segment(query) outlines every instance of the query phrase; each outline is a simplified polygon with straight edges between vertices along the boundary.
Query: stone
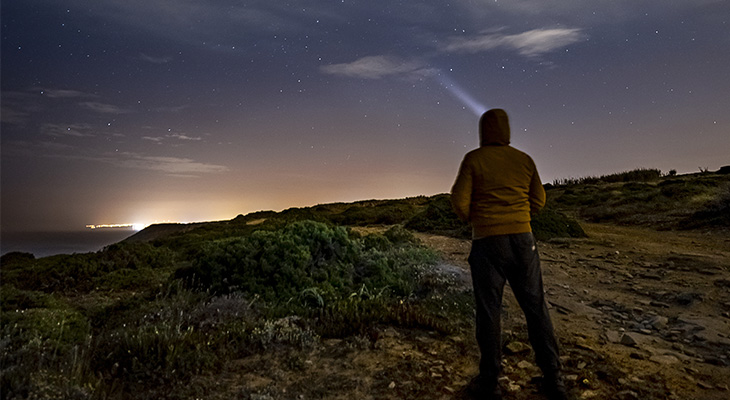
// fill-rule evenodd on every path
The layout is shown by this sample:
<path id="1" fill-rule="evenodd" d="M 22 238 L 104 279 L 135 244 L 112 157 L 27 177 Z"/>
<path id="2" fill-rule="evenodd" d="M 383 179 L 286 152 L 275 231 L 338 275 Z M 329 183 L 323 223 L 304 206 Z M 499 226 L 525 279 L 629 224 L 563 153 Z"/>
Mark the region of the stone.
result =
<path id="1" fill-rule="evenodd" d="M 638 393 L 635 392 L 630 390 L 623 390 L 625 391 L 618 392 L 617 395 L 618 398 L 629 400 L 627 399 L 634 399 L 638 400 L 640 398 Z"/>
<path id="2" fill-rule="evenodd" d="M 620 343 L 627 346 L 638 346 L 639 342 L 639 335 L 630 332 L 626 332 L 621 336 Z"/>
<path id="3" fill-rule="evenodd" d="M 519 385 L 513 382 L 509 382 L 506 387 L 506 390 L 509 392 L 518 392 L 522 390 L 522 387 Z"/>
<path id="4" fill-rule="evenodd" d="M 608 330 L 605 334 L 608 341 L 608 342 L 613 343 L 620 343 L 621 339 L 621 335 L 619 331 Z"/>
<path id="5" fill-rule="evenodd" d="M 517 364 L 517 367 L 521 369 L 525 369 L 532 368 L 532 364 L 524 359 Z"/>
<path id="6" fill-rule="evenodd" d="M 667 317 L 659 316 L 655 316 L 648 321 L 651 326 L 655 329 L 657 330 L 661 330 L 666 328 L 669 321 Z"/>
<path id="7" fill-rule="evenodd" d="M 654 355 L 649 358 L 649 360 L 658 364 L 664 365 L 668 365 L 677 363 L 680 361 L 677 357 L 670 355 Z"/>
<path id="8" fill-rule="evenodd" d="M 703 389 L 709 390 L 710 389 L 714 389 L 714 386 L 710 384 L 706 383 L 702 381 L 697 381 L 697 386 Z"/>
<path id="9" fill-rule="evenodd" d="M 530 350 L 529 346 L 521 342 L 516 341 L 512 341 L 505 346 L 506 352 L 509 354 L 517 354 L 527 352 Z"/>

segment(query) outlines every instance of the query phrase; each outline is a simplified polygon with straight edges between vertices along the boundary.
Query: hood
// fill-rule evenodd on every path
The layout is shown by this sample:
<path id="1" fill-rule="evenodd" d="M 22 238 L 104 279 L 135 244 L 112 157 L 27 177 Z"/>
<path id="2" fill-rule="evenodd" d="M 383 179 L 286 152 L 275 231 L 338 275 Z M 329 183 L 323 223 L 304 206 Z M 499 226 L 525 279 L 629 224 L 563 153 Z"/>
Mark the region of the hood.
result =
<path id="1" fill-rule="evenodd" d="M 510 132 L 509 119 L 506 112 L 501 109 L 491 109 L 483 114 L 480 120 L 480 146 L 507 145 L 510 143 Z"/>

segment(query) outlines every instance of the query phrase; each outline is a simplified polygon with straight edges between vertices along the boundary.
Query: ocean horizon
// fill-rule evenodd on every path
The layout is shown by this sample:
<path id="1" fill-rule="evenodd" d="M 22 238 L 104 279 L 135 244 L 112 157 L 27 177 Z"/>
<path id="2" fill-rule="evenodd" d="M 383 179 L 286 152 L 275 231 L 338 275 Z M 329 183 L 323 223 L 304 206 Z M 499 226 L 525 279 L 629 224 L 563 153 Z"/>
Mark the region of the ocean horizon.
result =
<path id="1" fill-rule="evenodd" d="M 61 254 L 87 253 L 98 251 L 109 245 L 119 242 L 136 233 L 136 230 L 121 228 L 112 228 L 110 229 L 90 229 L 71 231 L 47 231 L 25 232 L 1 232 L 0 237 L 0 254 L 4 255 L 10 252 L 22 252 L 31 253 L 37 258 Z"/>

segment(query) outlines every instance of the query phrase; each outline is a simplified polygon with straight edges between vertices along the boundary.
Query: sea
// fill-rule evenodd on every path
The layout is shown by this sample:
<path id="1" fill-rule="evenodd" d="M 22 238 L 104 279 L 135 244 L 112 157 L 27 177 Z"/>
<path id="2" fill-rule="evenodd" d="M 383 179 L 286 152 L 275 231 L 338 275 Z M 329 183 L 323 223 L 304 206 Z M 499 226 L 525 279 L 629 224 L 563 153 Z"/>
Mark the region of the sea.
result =
<path id="1" fill-rule="evenodd" d="M 0 237 L 0 254 L 4 254 L 17 251 L 31 253 L 37 258 L 60 254 L 67 254 L 96 252 L 111 244 L 118 243 L 137 232 L 130 228 L 104 228 L 102 229 L 90 229 L 75 231 L 29 232 L 1 232 Z"/>

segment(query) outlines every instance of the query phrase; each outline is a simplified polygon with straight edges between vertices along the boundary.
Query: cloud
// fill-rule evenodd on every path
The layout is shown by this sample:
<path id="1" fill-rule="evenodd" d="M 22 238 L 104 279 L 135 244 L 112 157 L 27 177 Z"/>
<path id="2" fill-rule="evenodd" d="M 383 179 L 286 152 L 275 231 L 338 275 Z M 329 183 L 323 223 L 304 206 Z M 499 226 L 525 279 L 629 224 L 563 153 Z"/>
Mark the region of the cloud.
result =
<path id="1" fill-rule="evenodd" d="M 171 135 L 159 136 L 143 136 L 142 139 L 152 141 L 157 143 L 161 143 L 167 139 L 174 139 L 186 141 L 199 141 L 203 140 L 202 137 L 193 137 L 182 134 L 169 134 Z"/>
<path id="2" fill-rule="evenodd" d="M 585 35 L 578 29 L 555 28 L 557 29 L 536 29 L 517 34 L 509 35 L 498 33 L 491 33 L 468 37 L 453 37 L 440 49 L 445 52 L 470 53 L 478 53 L 500 48 L 515 50 L 521 55 L 528 57 L 535 57 L 567 46 L 584 39 Z"/>
<path id="3" fill-rule="evenodd" d="M 83 107 L 99 113 L 112 114 L 123 114 L 131 112 L 131 110 L 125 109 L 114 105 L 96 102 L 83 102 L 79 104 Z"/>
<path id="4" fill-rule="evenodd" d="M 159 107 L 155 109 L 155 111 L 160 112 L 178 113 L 182 111 L 191 107 L 190 105 L 183 105 L 179 106 L 171 106 Z"/>
<path id="5" fill-rule="evenodd" d="M 202 140 L 202 138 L 200 137 L 192 137 L 181 134 L 172 134 L 167 136 L 169 137 L 181 140 L 198 141 Z"/>
<path id="6" fill-rule="evenodd" d="M 41 93 L 40 94 L 49 98 L 91 98 L 96 97 L 96 95 L 75 90 L 57 89 L 33 88 Z"/>
<path id="7" fill-rule="evenodd" d="M 188 158 L 169 157 L 159 156 L 146 156 L 134 153 L 121 153 L 113 158 L 108 158 L 101 160 L 123 167 L 163 172 L 167 174 L 182 177 L 193 177 L 201 174 L 220 173 L 228 171 L 228 167 L 220 165 L 201 163 Z"/>
<path id="8" fill-rule="evenodd" d="M 169 62 L 173 60 L 173 58 L 171 57 L 159 57 L 149 56 L 143 53 L 140 53 L 140 59 L 154 64 L 164 64 Z"/>
<path id="9" fill-rule="evenodd" d="M 7 124 L 22 125 L 27 121 L 30 114 L 29 112 L 19 111 L 10 107 L 5 104 L 3 104 L 0 111 L 0 121 Z"/>
<path id="10" fill-rule="evenodd" d="M 42 125 L 40 129 L 42 134 L 55 137 L 92 137 L 96 136 L 93 132 L 93 127 L 88 124 L 56 124 L 48 123 Z"/>
<path id="11" fill-rule="evenodd" d="M 423 76 L 433 74 L 436 70 L 426 68 L 423 63 L 413 60 L 405 60 L 395 57 L 381 55 L 377 56 L 367 56 L 350 63 L 333 64 L 321 67 L 321 71 L 327 74 L 369 79 L 377 79 L 393 75 Z"/>

